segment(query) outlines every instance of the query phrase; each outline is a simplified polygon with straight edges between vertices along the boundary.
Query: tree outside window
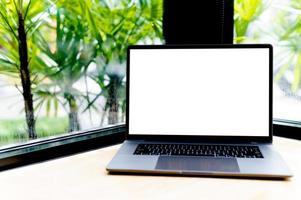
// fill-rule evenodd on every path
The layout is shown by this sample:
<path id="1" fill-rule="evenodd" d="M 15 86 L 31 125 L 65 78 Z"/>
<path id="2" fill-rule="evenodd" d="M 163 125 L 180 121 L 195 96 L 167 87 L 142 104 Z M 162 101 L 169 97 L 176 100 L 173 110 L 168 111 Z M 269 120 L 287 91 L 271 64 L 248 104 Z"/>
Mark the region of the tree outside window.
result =
<path id="1" fill-rule="evenodd" d="M 125 72 L 126 50 L 128 45 L 135 44 L 154 44 L 163 42 L 162 29 L 162 0 L 116 0 L 112 1 L 106 0 L 24 0 L 20 1 L 12 0 L 0 0 L 0 65 L 0 94 L 2 107 L 0 111 L 0 145 L 19 142 L 42 137 L 53 136 L 64 133 L 78 131 L 125 122 L 125 85 L 126 79 Z"/>

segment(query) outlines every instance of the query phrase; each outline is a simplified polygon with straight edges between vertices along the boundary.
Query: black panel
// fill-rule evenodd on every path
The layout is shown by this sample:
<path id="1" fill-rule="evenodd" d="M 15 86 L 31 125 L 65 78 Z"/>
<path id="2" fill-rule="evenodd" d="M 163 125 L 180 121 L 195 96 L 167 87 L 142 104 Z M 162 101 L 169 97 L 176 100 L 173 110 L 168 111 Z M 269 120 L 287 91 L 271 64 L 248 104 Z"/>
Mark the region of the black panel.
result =
<path id="1" fill-rule="evenodd" d="M 188 0 L 184 1 L 180 0 L 165 0 L 164 3 L 163 26 L 163 31 L 166 43 L 167 44 L 220 44 L 224 43 L 231 44 L 233 43 L 233 0 Z"/>

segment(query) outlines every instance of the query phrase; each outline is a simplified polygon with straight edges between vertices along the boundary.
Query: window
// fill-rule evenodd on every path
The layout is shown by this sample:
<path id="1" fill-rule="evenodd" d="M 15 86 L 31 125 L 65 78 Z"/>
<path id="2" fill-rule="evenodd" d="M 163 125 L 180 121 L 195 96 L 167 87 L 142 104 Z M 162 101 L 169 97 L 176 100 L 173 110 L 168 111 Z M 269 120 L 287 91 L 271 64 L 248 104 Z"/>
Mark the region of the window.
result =
<path id="1" fill-rule="evenodd" d="M 125 120 L 125 72 L 126 50 L 127 46 L 133 44 L 154 44 L 163 42 L 162 23 L 162 0 L 101 0 L 26 0 L 22 1 L 0 0 L 0 99 L 0 148 L 4 149 L 13 144 L 19 145 L 29 141 L 41 141 L 36 139 L 63 137 L 72 136 L 87 130 L 96 129 L 110 125 L 122 124 Z"/>
<path id="2" fill-rule="evenodd" d="M 290 122 L 289 125 L 296 125 L 300 124 L 301 118 L 301 44 L 301 39 L 300 35 L 301 31 L 301 0 L 235 0 L 235 4 L 234 8 L 235 12 L 234 19 L 235 25 L 234 29 L 235 35 L 234 42 L 239 43 L 271 43 L 274 47 L 274 69 L 273 73 L 274 77 L 274 97 L 273 113 L 275 122 Z"/>

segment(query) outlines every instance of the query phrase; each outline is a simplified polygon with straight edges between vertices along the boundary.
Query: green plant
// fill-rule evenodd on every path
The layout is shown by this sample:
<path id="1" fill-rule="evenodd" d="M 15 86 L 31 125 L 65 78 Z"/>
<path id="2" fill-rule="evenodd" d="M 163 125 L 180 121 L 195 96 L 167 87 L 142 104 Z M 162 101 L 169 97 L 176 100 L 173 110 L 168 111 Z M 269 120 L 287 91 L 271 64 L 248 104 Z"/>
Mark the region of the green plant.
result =
<path id="1" fill-rule="evenodd" d="M 290 93 L 291 96 L 298 96 L 297 93 L 300 88 L 301 84 L 301 31 L 301 2 L 298 0 L 291 0 L 290 5 L 290 9 L 284 10 L 280 12 L 277 21 L 278 26 L 276 31 L 281 49 L 281 54 L 286 56 L 277 55 L 278 63 L 282 63 L 280 68 L 277 71 L 275 75 L 275 81 L 276 81 L 282 84 L 282 88 L 286 93 Z M 287 79 L 286 74 L 292 74 L 293 78 L 292 80 Z M 283 87 L 283 85 L 287 85 L 290 87 Z"/>
<path id="2" fill-rule="evenodd" d="M 124 120 L 125 106 L 125 72 L 126 50 L 128 45 L 140 43 L 153 43 L 158 40 L 162 42 L 162 0 L 140 0 L 134 2 L 130 0 L 118 0 L 114 1 L 104 0 L 99 1 L 89 0 L 22 0 L 18 1 L 10 0 L 1 0 L 0 11 L 0 33 L 4 36 L 0 38 L 0 73 L 12 78 L 23 95 L 25 90 L 24 102 L 29 102 L 31 106 L 25 105 L 25 113 L 32 113 L 31 117 L 27 124 L 31 129 L 29 136 L 22 136 L 22 139 L 34 138 L 48 134 L 35 126 L 40 126 L 37 122 L 41 122 L 39 118 L 35 119 L 33 113 L 37 116 L 40 110 L 45 108 L 47 118 L 53 112 L 56 117 L 61 106 L 68 112 L 68 131 L 75 131 L 80 129 L 79 112 L 95 109 L 99 112 L 99 106 L 103 114 L 101 121 L 101 125 L 107 116 L 110 125 Z M 25 39 L 20 40 L 19 35 L 18 11 L 15 7 L 22 11 L 24 21 Z M 90 92 L 85 80 L 92 80 L 99 86 L 99 93 Z M 24 85 L 19 77 L 21 73 L 20 69 L 27 66 L 28 70 L 25 79 L 30 80 L 30 84 Z M 100 97 L 106 100 L 103 108 L 97 103 Z M 81 83 L 86 85 L 80 89 L 76 86 Z M 18 134 L 23 132 L 19 130 L 15 130 Z M 19 85 L 25 86 L 20 90 Z M 86 91 L 81 90 L 85 87 Z"/>
<path id="3" fill-rule="evenodd" d="M 49 109 L 52 100 L 56 109 L 60 98 L 63 99 L 62 105 L 67 107 L 69 119 L 69 132 L 80 130 L 80 124 L 78 118 L 79 107 L 78 105 L 79 101 L 83 100 L 84 96 L 81 91 L 77 90 L 73 85 L 84 76 L 89 65 L 93 62 L 95 54 L 95 47 L 90 43 L 92 39 L 87 37 L 87 28 L 80 15 L 75 14 L 62 7 L 57 7 L 55 17 L 56 25 L 56 39 L 55 44 L 53 47 L 54 51 L 41 33 L 35 36 L 35 41 L 41 52 L 39 59 L 39 63 L 42 67 L 40 73 L 51 82 L 49 83 L 41 84 L 36 92 L 40 106 L 45 102 L 47 103 L 47 109 Z"/>
<path id="4" fill-rule="evenodd" d="M 20 83 L 22 86 L 22 90 L 18 88 L 23 97 L 26 120 L 29 138 L 36 138 L 37 134 L 35 128 L 35 122 L 33 101 L 32 88 L 32 79 L 31 74 L 33 70 L 31 64 L 31 49 L 28 47 L 32 44 L 30 38 L 42 22 L 41 13 L 48 7 L 48 3 L 44 0 L 42 4 L 37 0 L 31 0 L 25 1 L 21 0 L 17 1 L 13 0 L 0 0 L 0 30 L 1 36 L 0 41 L 1 45 L 0 52 L 0 73 L 16 78 L 20 77 Z"/>
<path id="5" fill-rule="evenodd" d="M 235 34 L 236 34 L 235 41 L 237 43 L 241 43 L 245 40 L 247 39 L 247 32 L 249 27 L 251 23 L 257 19 L 262 13 L 265 9 L 265 4 L 264 6 L 263 0 L 235 0 L 234 7 L 235 16 L 234 14 Z"/>
<path id="6" fill-rule="evenodd" d="M 101 1 L 99 4 L 95 5 L 86 2 L 81 4 L 81 8 L 87 17 L 92 36 L 96 37 L 97 47 L 97 54 L 96 63 L 98 67 L 97 73 L 91 73 L 90 76 L 101 88 L 101 92 L 94 97 L 89 103 L 86 109 L 89 109 L 100 96 L 103 96 L 107 99 L 104 107 L 104 114 L 108 113 L 108 123 L 111 124 L 117 123 L 121 121 L 119 116 L 120 110 L 124 115 L 125 109 L 125 72 L 126 50 L 128 45 L 135 44 L 139 42 L 150 42 L 156 39 L 162 39 L 162 0 L 142 0 L 134 4 L 130 4 L 131 1 L 127 0 L 121 0 L 116 2 L 116 5 L 109 6 L 109 1 Z"/>

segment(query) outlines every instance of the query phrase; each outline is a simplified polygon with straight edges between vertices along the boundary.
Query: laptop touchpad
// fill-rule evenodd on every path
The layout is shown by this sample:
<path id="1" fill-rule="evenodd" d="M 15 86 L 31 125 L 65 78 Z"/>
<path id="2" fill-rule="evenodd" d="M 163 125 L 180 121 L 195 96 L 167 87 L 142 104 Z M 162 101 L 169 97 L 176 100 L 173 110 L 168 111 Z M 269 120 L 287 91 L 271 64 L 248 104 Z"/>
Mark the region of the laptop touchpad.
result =
<path id="1" fill-rule="evenodd" d="M 158 161 L 156 165 L 156 169 L 163 170 L 170 170 L 191 171 L 205 171 L 230 172 L 239 172 L 239 167 L 236 159 L 234 158 L 214 158 L 194 157 L 174 156 L 159 156 L 159 157 Z"/>

